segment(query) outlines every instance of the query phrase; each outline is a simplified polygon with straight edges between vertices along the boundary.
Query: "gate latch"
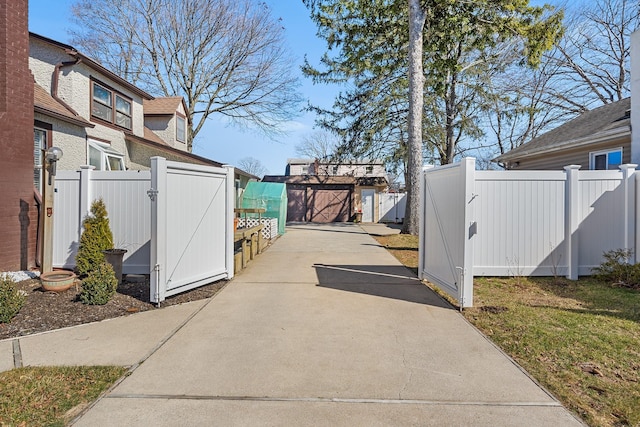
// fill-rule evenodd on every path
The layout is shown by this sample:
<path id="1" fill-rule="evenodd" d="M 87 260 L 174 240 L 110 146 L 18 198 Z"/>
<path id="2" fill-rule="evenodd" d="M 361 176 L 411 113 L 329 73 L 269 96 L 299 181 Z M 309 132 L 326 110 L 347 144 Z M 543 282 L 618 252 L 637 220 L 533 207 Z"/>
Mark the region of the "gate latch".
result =
<path id="1" fill-rule="evenodd" d="M 147 194 L 151 200 L 152 202 L 156 201 L 157 193 L 158 195 L 158 190 L 152 188 L 147 191 Z"/>

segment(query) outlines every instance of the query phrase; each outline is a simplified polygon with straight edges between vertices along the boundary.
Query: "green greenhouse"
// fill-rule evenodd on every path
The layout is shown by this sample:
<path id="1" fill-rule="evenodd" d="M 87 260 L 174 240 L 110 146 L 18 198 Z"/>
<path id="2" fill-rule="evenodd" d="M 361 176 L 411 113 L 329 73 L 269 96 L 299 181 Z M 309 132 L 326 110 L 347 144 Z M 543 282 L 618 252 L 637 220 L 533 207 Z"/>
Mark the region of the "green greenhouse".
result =
<path id="1" fill-rule="evenodd" d="M 286 183 L 252 182 L 248 183 L 242 195 L 242 208 L 247 209 L 253 209 L 257 208 L 267 210 L 262 215 L 263 218 L 277 218 L 278 222 L 278 235 L 284 235 L 287 216 L 287 196 Z"/>

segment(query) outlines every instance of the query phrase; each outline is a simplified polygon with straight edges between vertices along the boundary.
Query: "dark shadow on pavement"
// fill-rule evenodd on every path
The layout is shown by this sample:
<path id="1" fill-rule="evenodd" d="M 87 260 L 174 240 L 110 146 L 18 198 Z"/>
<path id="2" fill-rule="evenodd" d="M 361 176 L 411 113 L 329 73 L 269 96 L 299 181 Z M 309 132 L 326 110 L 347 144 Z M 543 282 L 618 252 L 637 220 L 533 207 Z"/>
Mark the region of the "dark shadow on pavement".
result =
<path id="1" fill-rule="evenodd" d="M 328 224 L 324 223 L 294 223 L 288 222 L 287 227 L 292 230 L 311 230 L 320 232 L 341 233 L 346 233 L 355 234 L 366 235 L 367 233 L 352 223 L 332 223 Z"/>
<path id="2" fill-rule="evenodd" d="M 336 265 L 314 264 L 318 280 L 318 286 L 333 289 L 400 300 L 444 308 L 453 308 L 450 305 L 425 285 L 409 270 L 403 266 L 357 265 Z"/>

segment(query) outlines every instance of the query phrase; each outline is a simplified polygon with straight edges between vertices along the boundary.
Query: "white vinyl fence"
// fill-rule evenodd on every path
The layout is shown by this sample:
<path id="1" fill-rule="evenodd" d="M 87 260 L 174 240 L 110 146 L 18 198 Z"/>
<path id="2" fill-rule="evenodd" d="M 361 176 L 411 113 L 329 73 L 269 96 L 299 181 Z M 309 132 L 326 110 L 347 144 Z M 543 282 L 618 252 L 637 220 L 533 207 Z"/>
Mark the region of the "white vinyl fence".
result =
<path id="1" fill-rule="evenodd" d="M 392 223 L 402 223 L 405 217 L 406 201 L 406 193 L 379 193 L 379 222 Z"/>
<path id="2" fill-rule="evenodd" d="M 102 198 L 105 203 L 116 247 L 126 249 L 123 265 L 123 274 L 151 274 L 151 301 L 159 303 L 169 296 L 220 279 L 233 277 L 233 222 L 234 192 L 233 168 L 215 168 L 167 161 L 163 158 L 153 157 L 151 171 L 96 171 L 90 166 L 83 166 L 80 171 L 58 171 L 54 204 L 54 243 L 53 266 L 73 270 L 82 228 L 82 220 L 89 214 L 92 201 Z"/>
<path id="3" fill-rule="evenodd" d="M 152 200 L 151 243 L 151 265 L 154 271 L 151 277 L 151 301 L 159 303 L 167 297 L 220 279 L 233 277 L 234 267 L 234 256 L 233 225 L 235 200 L 234 169 L 230 167 L 224 168 L 209 167 L 168 161 L 160 157 L 153 157 L 150 196 Z"/>
<path id="4" fill-rule="evenodd" d="M 75 268 L 75 259 L 82 230 L 82 221 L 89 214 L 92 201 L 102 198 L 105 203 L 116 247 L 126 249 L 123 265 L 123 274 L 150 274 L 151 202 L 147 194 L 150 187 L 151 171 L 95 171 L 93 166 L 82 166 L 80 171 L 58 171 L 55 183 L 54 214 L 54 242 L 53 267 L 71 269 Z"/>
<path id="5" fill-rule="evenodd" d="M 640 201 L 637 192 L 635 165 L 622 165 L 618 171 L 580 171 L 578 166 L 567 166 L 564 171 L 475 171 L 475 158 L 465 158 L 462 163 L 424 170 L 423 176 L 420 263 L 420 275 L 441 286 L 460 302 L 462 307 L 471 306 L 473 297 L 472 280 L 474 275 L 497 276 L 564 276 L 575 280 L 580 275 L 589 275 L 592 269 L 602 262 L 604 252 L 616 249 L 636 249 L 636 202 Z"/>

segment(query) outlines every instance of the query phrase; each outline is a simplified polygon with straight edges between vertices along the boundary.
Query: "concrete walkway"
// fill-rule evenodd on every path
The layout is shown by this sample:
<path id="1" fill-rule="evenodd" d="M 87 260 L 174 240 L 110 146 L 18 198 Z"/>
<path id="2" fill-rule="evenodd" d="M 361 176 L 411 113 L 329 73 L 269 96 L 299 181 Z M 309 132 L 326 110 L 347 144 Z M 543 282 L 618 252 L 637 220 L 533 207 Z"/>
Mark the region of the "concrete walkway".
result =
<path id="1" fill-rule="evenodd" d="M 352 224 L 295 225 L 213 299 L 67 330 L 20 339 L 21 358 L 25 364 L 133 364 L 132 372 L 75 423 L 79 426 L 153 425 L 158 426 L 195 425 L 246 426 L 391 426 L 420 425 L 537 426 L 582 425 L 569 412 L 524 374 L 517 366 L 410 273 L 360 227 Z M 0 354 L 5 355 L 4 347 L 14 342 L 0 342 Z"/>

